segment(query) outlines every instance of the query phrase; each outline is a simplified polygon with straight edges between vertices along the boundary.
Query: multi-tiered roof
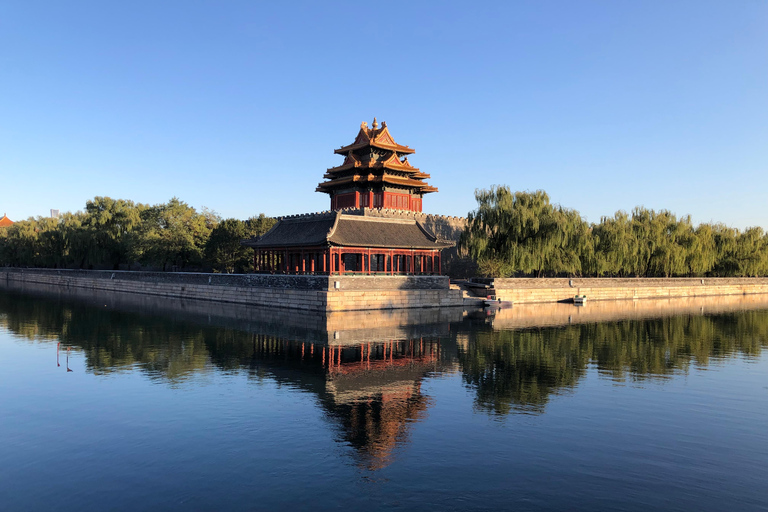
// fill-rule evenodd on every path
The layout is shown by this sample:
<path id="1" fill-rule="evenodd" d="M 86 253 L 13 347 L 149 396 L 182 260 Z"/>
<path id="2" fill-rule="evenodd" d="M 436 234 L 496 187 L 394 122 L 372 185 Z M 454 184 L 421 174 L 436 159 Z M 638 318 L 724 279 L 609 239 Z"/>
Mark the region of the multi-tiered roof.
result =
<path id="1" fill-rule="evenodd" d="M 346 158 L 341 165 L 327 170 L 324 182 L 319 184 L 317 190 L 331 195 L 331 212 L 280 218 L 273 228 L 262 236 L 240 242 L 255 249 L 254 268 L 258 272 L 297 274 L 406 274 L 441 274 L 441 251 L 454 245 L 435 236 L 419 219 L 423 194 L 438 191 L 423 180 L 430 177 L 409 164 L 406 156 L 415 152 L 412 148 L 397 144 L 391 136 L 384 122 L 379 129 L 375 118 L 371 129 L 364 122 L 353 144 L 334 150 Z"/>
<path id="2" fill-rule="evenodd" d="M 353 143 L 333 151 L 346 157 L 341 165 L 328 169 L 323 177 L 327 180 L 318 185 L 317 191 L 327 193 L 331 196 L 331 209 L 335 210 L 350 207 L 389 208 L 416 211 L 421 211 L 421 199 L 425 193 L 437 192 L 437 188 L 430 186 L 426 181 L 430 176 L 409 164 L 408 155 L 415 153 L 414 149 L 396 143 L 389 131 L 385 121 L 380 126 L 374 117 L 373 126 L 369 128 L 366 122 L 362 122 L 358 135 Z"/>

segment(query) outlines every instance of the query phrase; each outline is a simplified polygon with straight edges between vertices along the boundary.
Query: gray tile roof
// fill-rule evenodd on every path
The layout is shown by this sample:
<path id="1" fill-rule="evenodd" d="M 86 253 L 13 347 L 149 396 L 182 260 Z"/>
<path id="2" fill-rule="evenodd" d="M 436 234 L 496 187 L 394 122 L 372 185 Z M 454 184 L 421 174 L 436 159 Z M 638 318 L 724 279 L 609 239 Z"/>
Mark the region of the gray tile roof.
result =
<path id="1" fill-rule="evenodd" d="M 362 217 L 342 216 L 329 240 L 333 245 L 342 246 L 428 249 L 439 249 L 452 246 L 452 243 L 444 242 L 437 242 L 434 236 L 414 220 L 405 220 L 379 219 Z"/>
<path id="2" fill-rule="evenodd" d="M 243 241 L 243 245 L 254 247 L 274 247 L 311 246 L 326 245 L 328 235 L 335 223 L 336 217 L 327 215 L 318 217 L 293 218 L 281 219 L 272 229 L 256 240 Z"/>
<path id="3" fill-rule="evenodd" d="M 270 231 L 257 240 L 244 241 L 243 244 L 255 248 L 279 247 L 318 246 L 375 247 L 382 248 L 417 249 L 441 249 L 454 246 L 453 242 L 438 241 L 432 233 L 414 219 L 396 219 L 345 215 L 340 212 L 329 214 L 285 218 L 280 220 Z"/>

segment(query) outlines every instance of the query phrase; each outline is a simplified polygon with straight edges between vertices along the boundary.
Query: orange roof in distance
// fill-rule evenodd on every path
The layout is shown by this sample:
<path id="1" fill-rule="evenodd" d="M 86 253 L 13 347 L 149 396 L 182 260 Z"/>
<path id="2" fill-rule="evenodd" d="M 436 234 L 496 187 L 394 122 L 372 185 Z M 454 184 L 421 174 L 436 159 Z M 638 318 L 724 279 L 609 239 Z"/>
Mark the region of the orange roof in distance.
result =
<path id="1" fill-rule="evenodd" d="M 8 227 L 14 224 L 14 222 L 7 217 L 8 216 L 4 214 L 2 218 L 0 218 L 0 228 L 7 227 Z"/>

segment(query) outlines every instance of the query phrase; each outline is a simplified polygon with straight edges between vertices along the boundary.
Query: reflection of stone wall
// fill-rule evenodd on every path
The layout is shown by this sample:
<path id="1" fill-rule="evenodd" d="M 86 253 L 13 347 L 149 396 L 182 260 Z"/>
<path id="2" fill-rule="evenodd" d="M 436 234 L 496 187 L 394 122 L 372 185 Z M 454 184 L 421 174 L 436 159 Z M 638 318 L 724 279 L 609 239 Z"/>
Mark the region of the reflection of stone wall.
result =
<path id="1" fill-rule="evenodd" d="M 9 282 L 35 283 L 67 288 L 71 287 L 120 293 L 129 293 L 177 298 L 316 311 L 341 311 L 459 306 L 463 304 L 460 291 L 449 289 L 448 277 L 442 276 L 299 276 L 245 275 L 91 271 L 39 269 L 0 269 L 0 279 Z"/>
<path id="2" fill-rule="evenodd" d="M 683 297 L 694 297 L 728 295 L 763 294 L 768 293 L 768 278 L 586 278 L 541 278 L 492 279 L 491 285 L 497 297 L 503 300 L 511 300 L 517 303 L 538 303 L 567 301 L 575 295 L 587 295 L 588 301 Z"/>
<path id="3" fill-rule="evenodd" d="M 687 298 L 653 299 L 638 301 L 604 301 L 589 303 L 583 307 L 562 303 L 519 305 L 497 311 L 494 315 L 486 318 L 495 330 L 522 329 L 527 328 L 576 324 L 648 319 L 682 315 L 714 314 L 740 311 L 768 309 L 768 295 L 757 294 L 729 296 Z"/>

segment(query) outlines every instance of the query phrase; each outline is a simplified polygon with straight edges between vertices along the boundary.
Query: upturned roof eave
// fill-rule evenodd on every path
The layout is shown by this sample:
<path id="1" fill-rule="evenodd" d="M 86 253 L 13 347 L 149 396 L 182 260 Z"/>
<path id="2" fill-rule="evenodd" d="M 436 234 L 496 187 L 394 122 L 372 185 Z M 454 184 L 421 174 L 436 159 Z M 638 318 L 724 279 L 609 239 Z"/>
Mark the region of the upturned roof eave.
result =
<path id="1" fill-rule="evenodd" d="M 414 154 L 415 150 L 407 146 L 403 146 L 398 144 L 392 145 L 379 143 L 374 141 L 367 141 L 359 143 L 353 144 L 333 150 L 335 154 L 340 154 L 344 155 L 349 152 L 352 151 L 370 146 L 399 153 L 408 154 Z"/>
<path id="2" fill-rule="evenodd" d="M 395 165 L 385 162 L 377 162 L 372 165 L 356 165 L 353 163 L 349 163 L 327 169 L 325 173 L 334 173 L 352 169 L 360 169 L 362 173 L 365 169 L 371 170 L 379 170 L 386 169 L 416 175 L 423 175 L 428 177 L 431 176 L 425 173 L 421 173 L 419 168 L 403 165 Z"/>
<path id="3" fill-rule="evenodd" d="M 398 249 L 411 249 L 415 250 L 417 249 L 432 250 L 445 249 L 453 246 L 456 244 L 448 243 L 444 243 L 436 242 L 432 245 L 412 245 L 390 244 L 343 244 L 329 240 L 329 245 L 336 247 L 350 247 L 365 248 Z"/>

